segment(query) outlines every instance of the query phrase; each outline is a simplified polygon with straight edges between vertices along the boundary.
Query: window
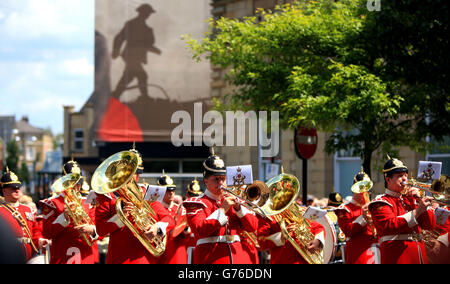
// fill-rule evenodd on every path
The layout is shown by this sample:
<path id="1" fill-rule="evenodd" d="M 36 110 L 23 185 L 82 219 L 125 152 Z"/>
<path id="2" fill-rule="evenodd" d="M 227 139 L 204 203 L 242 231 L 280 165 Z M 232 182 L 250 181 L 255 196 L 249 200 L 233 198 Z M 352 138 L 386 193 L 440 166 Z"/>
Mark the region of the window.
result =
<path id="1" fill-rule="evenodd" d="M 36 155 L 35 148 L 33 146 L 30 146 L 26 147 L 26 152 L 25 150 L 26 156 L 25 154 L 26 161 L 34 161 L 36 157 Z"/>
<path id="2" fill-rule="evenodd" d="M 437 147 L 427 154 L 426 159 L 427 161 L 431 161 L 442 162 L 442 168 L 441 175 L 450 175 L 450 150 L 444 151 L 437 149 L 440 147 Z M 448 137 L 445 137 L 444 142 L 439 146 L 450 146 L 450 136 L 446 136 Z"/>
<path id="3" fill-rule="evenodd" d="M 351 187 L 353 184 L 353 178 L 361 169 L 362 161 L 359 157 L 355 157 L 348 151 L 340 151 L 335 154 L 334 161 L 335 168 L 334 173 L 334 179 L 335 191 L 340 193 L 344 198 L 348 196 L 353 196 L 353 193 L 351 191 Z"/>
<path id="4" fill-rule="evenodd" d="M 84 133 L 83 129 L 75 129 L 74 132 L 74 151 L 79 152 L 83 152 L 84 148 Z"/>

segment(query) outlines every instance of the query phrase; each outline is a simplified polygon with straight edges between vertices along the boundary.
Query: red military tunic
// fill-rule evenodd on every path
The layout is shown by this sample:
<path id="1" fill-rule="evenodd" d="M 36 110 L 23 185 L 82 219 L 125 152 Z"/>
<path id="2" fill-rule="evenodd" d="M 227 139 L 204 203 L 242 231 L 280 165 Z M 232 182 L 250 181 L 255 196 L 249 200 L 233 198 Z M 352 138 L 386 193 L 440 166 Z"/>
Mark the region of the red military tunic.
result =
<path id="1" fill-rule="evenodd" d="M 259 244 L 262 250 L 270 250 L 271 259 L 270 260 L 271 264 L 306 264 L 308 263 L 292 245 L 289 241 L 286 241 L 282 235 L 281 229 L 277 221 L 270 217 L 270 220 L 264 219 L 260 219 L 260 225 L 257 232 Z M 320 223 L 310 221 L 311 227 L 311 232 L 323 245 L 325 242 L 324 228 Z"/>
<path id="2" fill-rule="evenodd" d="M 259 256 L 257 247 L 255 245 L 251 239 L 253 237 L 258 241 L 255 233 L 253 236 L 246 234 L 248 232 L 243 231 L 239 233 L 239 235 L 241 239 L 242 246 L 244 250 L 250 256 L 252 265 L 253 264 L 259 264 Z"/>
<path id="3" fill-rule="evenodd" d="M 450 222 L 450 218 L 448 218 L 442 223 L 437 224 L 437 231 L 441 233 L 437 240 L 442 243 L 445 247 L 443 248 L 445 252 L 441 254 L 440 255 L 437 263 L 444 264 L 450 264 L 450 246 L 449 242 Z M 448 210 L 450 210 L 449 206 L 444 206 L 443 209 Z"/>
<path id="4" fill-rule="evenodd" d="M 187 252 L 187 244 L 189 236 L 182 232 L 177 236 L 173 238 L 173 229 L 169 234 L 167 241 L 166 249 L 163 255 L 160 256 L 159 260 L 159 264 L 187 264 L 188 257 Z M 164 206 L 168 211 L 174 220 L 175 222 L 175 217 L 179 208 L 179 205 L 173 202 L 170 206 L 169 204 L 163 203 Z"/>
<path id="5" fill-rule="evenodd" d="M 31 234 L 31 239 L 26 232 L 25 228 L 22 227 L 16 219 L 4 206 L 4 204 L 0 204 L 0 218 L 4 219 L 12 229 L 15 234 L 22 245 L 27 261 L 33 257 L 34 251 L 30 241 L 32 241 L 37 250 L 38 248 L 39 240 L 42 236 L 39 226 L 35 219 L 35 215 L 33 209 L 27 205 L 19 204 L 13 204 L 9 203 L 10 206 L 14 211 L 19 213 L 25 221 Z"/>
<path id="6" fill-rule="evenodd" d="M 155 264 L 159 260 L 150 253 L 124 224 L 120 221 L 115 209 L 116 199 L 113 193 L 97 196 L 96 218 L 97 232 L 100 236 L 110 235 L 108 250 L 106 261 L 107 264 Z M 168 212 L 161 203 L 156 201 L 150 204 L 157 216 L 152 216 L 157 220 L 159 228 L 165 233 L 172 229 L 174 225 L 173 220 Z"/>
<path id="7" fill-rule="evenodd" d="M 412 212 L 417 206 L 416 200 L 411 197 L 407 197 L 396 192 L 386 189 L 386 193 L 375 198 L 369 205 L 370 212 L 379 237 L 381 260 L 381 264 L 413 264 L 428 263 L 428 261 L 423 241 L 416 238 L 421 233 L 421 229 L 431 229 L 435 227 L 435 220 L 433 210 L 428 210 L 415 219 Z"/>
<path id="8" fill-rule="evenodd" d="M 344 255 L 346 264 L 374 264 L 378 262 L 376 253 L 377 253 L 376 245 L 379 241 L 374 236 L 369 226 L 363 216 L 362 208 L 352 199 L 351 203 L 341 205 L 334 210 L 338 218 L 339 227 L 344 233 L 347 238 L 345 246 Z"/>
<path id="9" fill-rule="evenodd" d="M 56 197 L 39 201 L 43 208 L 43 216 L 44 220 L 43 225 L 43 233 L 45 238 L 53 240 L 50 249 L 50 264 L 91 264 L 98 263 L 98 247 L 96 243 L 96 237 L 90 237 L 90 241 L 95 243 L 90 247 L 82 238 L 78 230 L 74 229 L 75 225 L 70 220 L 66 220 L 64 213 L 65 206 L 64 193 L 62 193 Z M 95 219 L 95 208 L 85 202 L 85 198 L 83 198 L 82 203 L 85 211 L 93 222 Z"/>
<path id="10" fill-rule="evenodd" d="M 251 232 L 256 231 L 258 224 L 258 220 L 254 213 L 242 206 L 240 211 L 236 212 L 232 206 L 225 215 L 220 208 L 222 200 L 207 190 L 203 196 L 190 198 L 183 202 L 187 212 L 188 223 L 194 234 L 197 241 L 194 253 L 194 264 L 252 264 L 252 257 L 244 249 L 240 240 L 239 233 L 244 230 Z"/>

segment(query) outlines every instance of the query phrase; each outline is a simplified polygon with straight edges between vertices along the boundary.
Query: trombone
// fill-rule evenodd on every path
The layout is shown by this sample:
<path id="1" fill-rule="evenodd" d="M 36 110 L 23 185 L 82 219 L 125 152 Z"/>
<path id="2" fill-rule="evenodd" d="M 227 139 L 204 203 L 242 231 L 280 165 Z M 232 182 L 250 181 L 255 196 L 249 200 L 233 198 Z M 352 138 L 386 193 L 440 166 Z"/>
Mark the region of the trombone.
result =
<path id="1" fill-rule="evenodd" d="M 264 218 L 268 218 L 268 216 L 265 212 L 261 207 L 265 204 L 269 198 L 269 189 L 265 183 L 261 181 L 256 180 L 253 184 L 249 185 L 245 185 L 241 184 L 235 182 L 233 187 L 227 187 L 221 186 L 220 188 L 228 193 L 232 194 L 233 196 L 237 197 L 239 202 L 248 209 L 258 214 Z"/>
<path id="2" fill-rule="evenodd" d="M 428 193 L 434 199 L 433 201 L 441 205 L 446 206 L 450 206 L 450 177 L 446 175 L 441 175 L 440 179 L 430 180 L 418 180 L 411 178 L 406 182 L 404 184 L 409 187 L 414 187 L 419 189 L 421 198 Z"/>

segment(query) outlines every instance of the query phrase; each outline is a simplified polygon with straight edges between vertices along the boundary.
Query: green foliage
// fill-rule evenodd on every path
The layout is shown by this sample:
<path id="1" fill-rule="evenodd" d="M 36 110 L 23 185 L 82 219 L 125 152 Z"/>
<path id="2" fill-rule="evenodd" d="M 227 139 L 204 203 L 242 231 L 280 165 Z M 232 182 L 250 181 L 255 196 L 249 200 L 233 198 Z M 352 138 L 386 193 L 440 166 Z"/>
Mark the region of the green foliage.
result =
<path id="1" fill-rule="evenodd" d="M 450 105 L 448 95 L 448 63 L 443 67 L 439 61 L 448 62 L 448 38 L 442 31 L 448 28 L 448 17 L 443 17 L 438 5 L 448 6 L 441 1 L 437 4 L 426 1 L 430 6 L 421 6 L 419 12 L 412 10 L 419 1 L 382 1 L 381 12 L 369 12 L 366 7 L 367 0 L 346 0 L 342 1 L 305 1 L 279 6 L 273 11 L 258 10 L 255 16 L 238 19 L 221 18 L 216 21 L 210 20 L 210 31 L 200 42 L 187 35 L 185 39 L 195 60 L 208 59 L 215 65 L 227 70 L 226 80 L 237 88 L 225 97 L 215 99 L 217 110 L 279 110 L 281 127 L 294 128 L 299 125 L 313 126 L 332 134 L 326 143 L 325 151 L 332 153 L 341 150 L 350 150 L 363 158 L 365 171 L 370 171 L 370 162 L 374 151 L 380 150 L 384 153 L 394 153 L 397 146 L 408 146 L 417 151 L 424 151 L 431 148 L 425 141 L 426 134 L 439 138 L 449 134 L 449 115 Z M 435 44 L 440 48 L 447 47 L 446 51 L 427 53 L 428 44 Z M 429 68 L 435 73 L 420 77 L 424 70 L 419 68 Z M 436 32 L 433 37 L 416 33 L 421 32 Z M 426 120 L 439 121 L 436 125 L 428 125 Z"/>
<path id="2" fill-rule="evenodd" d="M 14 140 L 10 140 L 12 141 L 8 142 L 6 150 L 7 151 L 6 164 L 10 170 L 16 173 L 18 172 L 19 154 L 19 150 L 17 145 L 15 141 Z"/>
<path id="3" fill-rule="evenodd" d="M 22 162 L 19 171 L 17 173 L 22 183 L 27 183 L 27 185 L 30 181 L 30 174 L 27 166 L 25 162 Z"/>

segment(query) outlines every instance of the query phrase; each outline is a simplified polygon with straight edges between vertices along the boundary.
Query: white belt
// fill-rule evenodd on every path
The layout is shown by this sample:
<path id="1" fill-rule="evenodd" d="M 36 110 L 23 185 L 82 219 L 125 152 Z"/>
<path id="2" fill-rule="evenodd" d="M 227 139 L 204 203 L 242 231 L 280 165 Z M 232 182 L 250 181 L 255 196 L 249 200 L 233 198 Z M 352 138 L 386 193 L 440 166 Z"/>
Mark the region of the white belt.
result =
<path id="1" fill-rule="evenodd" d="M 237 235 L 227 235 L 225 236 L 216 236 L 205 238 L 200 239 L 197 241 L 197 245 L 205 244 L 210 243 L 231 243 L 238 242 L 240 241 L 240 237 Z"/>
<path id="2" fill-rule="evenodd" d="M 422 235 L 420 234 L 402 234 L 398 235 L 387 235 L 380 238 L 379 242 L 380 244 L 386 241 L 418 241 L 422 240 Z"/>

